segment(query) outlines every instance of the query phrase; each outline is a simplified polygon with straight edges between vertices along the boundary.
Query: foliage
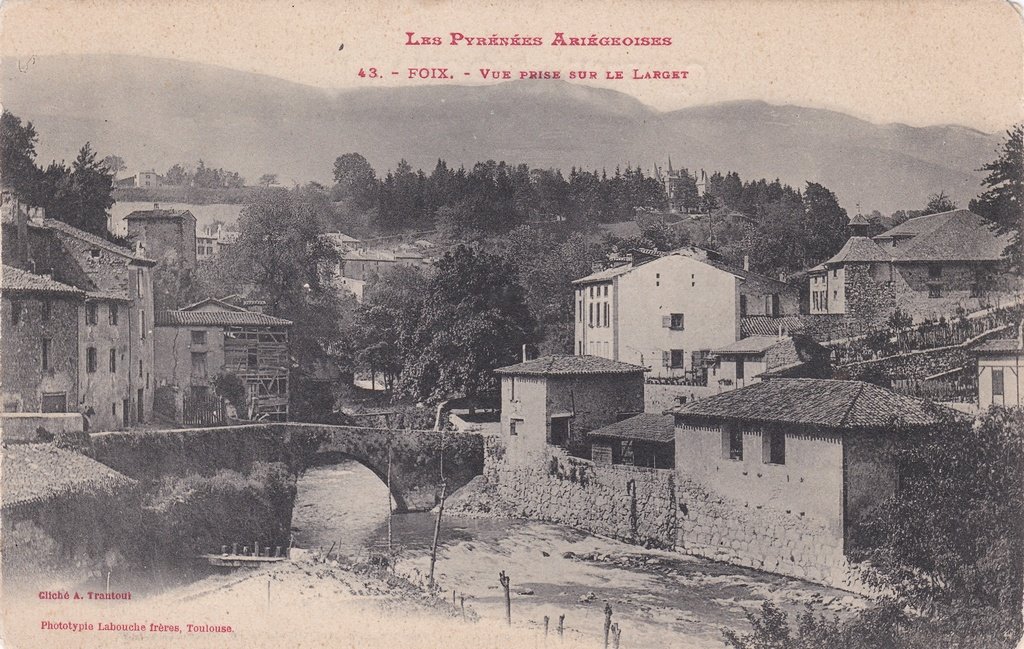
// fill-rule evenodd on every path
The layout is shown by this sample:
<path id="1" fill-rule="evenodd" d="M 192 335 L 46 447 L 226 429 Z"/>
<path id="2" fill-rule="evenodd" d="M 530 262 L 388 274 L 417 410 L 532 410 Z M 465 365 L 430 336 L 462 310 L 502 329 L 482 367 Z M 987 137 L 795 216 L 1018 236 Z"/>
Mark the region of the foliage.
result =
<path id="1" fill-rule="evenodd" d="M 223 268 L 230 271 L 240 287 L 249 287 L 253 296 L 267 301 L 267 313 L 293 321 L 288 348 L 293 358 L 292 393 L 296 418 L 316 416 L 315 410 L 331 411 L 334 401 L 323 398 L 324 382 L 330 382 L 351 371 L 352 363 L 349 330 L 355 315 L 356 304 L 353 296 L 340 293 L 330 281 L 339 260 L 337 251 L 320 236 L 333 213 L 327 194 L 315 188 L 296 188 L 292 190 L 269 189 L 258 192 L 253 202 L 242 210 L 239 220 L 240 235 L 237 243 L 226 251 Z"/>
<path id="2" fill-rule="evenodd" d="M 4 108 L 0 120 L 0 174 L 6 187 L 12 189 L 26 200 L 33 201 L 37 194 L 37 186 L 40 180 L 41 170 L 35 165 L 36 147 L 38 135 L 32 122 L 27 122 L 23 125 L 21 119 Z"/>
<path id="3" fill-rule="evenodd" d="M 943 191 L 930 195 L 928 202 L 921 215 L 929 215 L 951 211 L 957 209 L 957 204 Z"/>
<path id="4" fill-rule="evenodd" d="M 377 180 L 375 171 L 366 159 L 358 153 L 347 153 L 337 158 L 334 165 L 335 199 L 350 199 L 358 210 L 366 210 L 372 207 L 377 201 Z"/>
<path id="5" fill-rule="evenodd" d="M 213 386 L 216 393 L 233 405 L 238 413 L 244 413 L 246 404 L 246 388 L 244 382 L 236 374 L 229 372 L 222 372 L 213 379 Z"/>
<path id="6" fill-rule="evenodd" d="M 459 246 L 438 261 L 429 283 L 420 320 L 413 335 L 411 349 L 417 350 L 415 356 L 405 358 L 401 380 L 403 391 L 416 398 L 431 401 L 458 396 L 473 396 L 494 390 L 497 385 L 492 369 L 517 362 L 522 344 L 534 342 L 535 322 L 526 305 L 523 289 L 516 280 L 516 268 L 500 257 L 465 246 Z"/>
<path id="7" fill-rule="evenodd" d="M 239 173 L 218 168 L 207 167 L 204 160 L 200 159 L 195 166 L 189 165 L 176 164 L 169 168 L 163 177 L 163 183 L 170 185 L 186 185 L 198 188 L 213 189 L 224 189 L 241 188 L 245 186 L 245 180 Z"/>
<path id="8" fill-rule="evenodd" d="M 1024 242 L 1021 237 L 1021 228 L 1024 217 L 1024 124 L 1018 124 L 1007 132 L 1006 139 L 1002 145 L 998 158 L 983 166 L 981 170 L 989 173 L 981 183 L 987 189 L 968 205 L 971 211 L 987 218 L 997 224 L 1001 232 L 1013 233 L 1012 241 L 1006 253 L 1017 270 L 1024 271 Z"/>
<path id="9" fill-rule="evenodd" d="M 901 641 L 899 633 L 907 618 L 892 600 L 884 600 L 875 607 L 866 611 L 845 624 L 841 624 L 837 617 L 816 616 L 810 607 L 797 617 L 795 629 L 790 626 L 788 614 L 769 601 L 764 602 L 758 614 L 746 613 L 753 632 L 741 634 L 729 629 L 723 631 L 727 646 L 737 649 L 894 649 L 914 646 Z"/>
<path id="10" fill-rule="evenodd" d="M 277 174 L 267 173 L 269 174 L 264 174 L 257 180 L 257 185 L 264 188 L 268 188 L 273 185 L 277 184 L 278 178 Z"/>
<path id="11" fill-rule="evenodd" d="M 112 177 L 116 179 L 116 176 L 122 171 L 126 170 L 127 166 L 123 158 L 117 155 L 107 155 L 102 159 L 101 163 L 106 170 L 110 173 Z"/>

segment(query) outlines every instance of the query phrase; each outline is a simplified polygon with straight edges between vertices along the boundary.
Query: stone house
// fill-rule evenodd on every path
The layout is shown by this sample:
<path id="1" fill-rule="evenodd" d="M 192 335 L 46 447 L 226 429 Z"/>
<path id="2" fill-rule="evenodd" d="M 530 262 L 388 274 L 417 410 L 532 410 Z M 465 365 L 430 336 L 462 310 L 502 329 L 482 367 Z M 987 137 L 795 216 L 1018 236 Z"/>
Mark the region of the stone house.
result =
<path id="1" fill-rule="evenodd" d="M 2 303 L 0 310 L 0 345 L 3 358 L 2 369 L 3 412 L 39 412 L 50 413 L 79 412 L 79 337 L 80 315 L 86 292 L 46 277 L 4 265 L 0 279 L 0 296 Z"/>
<path id="2" fill-rule="evenodd" d="M 150 256 L 158 261 L 164 270 L 194 270 L 197 262 L 196 218 L 187 210 L 160 209 L 159 204 L 155 203 L 153 210 L 136 210 L 124 217 L 128 225 L 128 237 L 133 241 L 142 244 Z"/>
<path id="3" fill-rule="evenodd" d="M 153 341 L 151 332 L 153 308 L 152 270 L 157 263 L 136 252 L 57 220 L 46 218 L 41 209 L 24 207 L 12 195 L 4 193 L 3 202 L 3 256 L 6 264 L 44 276 L 84 292 L 85 301 L 79 314 L 77 363 L 80 374 L 76 401 L 67 405 L 71 412 L 90 412 L 90 425 L 112 428 L 148 421 L 152 406 Z M 89 373 L 90 362 L 96 369 Z"/>
<path id="4" fill-rule="evenodd" d="M 694 377 L 703 373 L 704 360 L 712 350 L 740 339 L 742 318 L 756 315 L 777 317 L 798 312 L 798 290 L 786 283 L 745 270 L 728 266 L 706 251 L 680 250 L 625 263 L 593 273 L 573 282 L 575 293 L 575 354 L 599 356 L 648 368 L 652 377 Z"/>
<path id="5" fill-rule="evenodd" d="M 1010 242 L 1010 235 L 998 233 L 993 224 L 968 210 L 960 209 L 942 213 L 915 217 L 877 236 L 867 238 L 862 227 L 850 225 L 854 234 L 837 254 L 808 273 L 810 314 L 843 314 L 849 320 L 869 325 L 882 324 L 898 308 L 919 320 L 951 315 L 959 308 L 970 312 L 998 302 L 1005 297 L 1020 296 L 1021 282 L 1007 271 L 1003 253 Z"/>
<path id="6" fill-rule="evenodd" d="M 828 350 L 806 335 L 789 336 L 750 336 L 713 350 L 714 363 L 708 369 L 709 385 L 716 385 L 723 391 L 744 387 L 766 378 L 778 377 L 799 378 L 829 378 L 831 373 Z"/>
<path id="7" fill-rule="evenodd" d="M 1024 406 L 1024 338 L 985 341 L 971 349 L 977 360 L 978 406 L 983 409 L 993 405 L 1016 407 Z"/>
<path id="8" fill-rule="evenodd" d="M 843 587 L 853 585 L 847 553 L 856 543 L 856 533 L 861 518 L 895 492 L 899 473 L 892 452 L 895 438 L 939 424 L 945 416 L 941 407 L 862 382 L 819 379 L 793 379 L 779 378 L 723 393 L 674 408 L 676 435 L 676 469 L 681 486 L 678 548 L 692 554 Z"/>
<path id="9" fill-rule="evenodd" d="M 155 320 L 155 352 L 162 361 L 156 374 L 161 412 L 181 423 L 188 400 L 201 400 L 212 395 L 214 382 L 218 375 L 228 373 L 236 375 L 246 388 L 245 412 L 239 412 L 239 417 L 251 419 L 262 417 L 278 421 L 287 420 L 289 401 L 289 374 L 288 333 L 291 321 L 252 311 L 227 301 L 210 298 L 178 310 L 157 312 Z"/>
<path id="10" fill-rule="evenodd" d="M 642 413 L 586 433 L 590 441 L 591 459 L 595 465 L 625 465 L 658 469 L 672 469 L 675 465 L 675 433 L 673 416 L 655 413 Z"/>
<path id="11" fill-rule="evenodd" d="M 589 457 L 585 433 L 631 415 L 638 414 L 644 411 L 644 368 L 599 357 L 584 356 L 547 356 L 494 370 L 501 380 L 501 435 L 510 463 L 531 464 L 548 458 L 550 447 L 557 447 Z"/>

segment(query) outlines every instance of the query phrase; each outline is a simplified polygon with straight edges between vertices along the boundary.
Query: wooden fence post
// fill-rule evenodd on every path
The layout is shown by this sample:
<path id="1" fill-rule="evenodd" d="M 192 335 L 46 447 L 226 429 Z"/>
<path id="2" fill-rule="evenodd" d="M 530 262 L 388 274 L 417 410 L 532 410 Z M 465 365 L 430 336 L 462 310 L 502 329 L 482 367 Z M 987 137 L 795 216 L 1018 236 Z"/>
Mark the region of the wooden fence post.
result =
<path id="1" fill-rule="evenodd" d="M 559 619 L 557 630 L 558 636 L 561 642 L 563 637 L 564 625 L 565 614 L 560 614 Z"/>
<path id="2" fill-rule="evenodd" d="M 609 645 L 609 637 L 612 615 L 612 610 L 610 603 L 606 603 L 604 611 L 605 618 L 604 623 L 604 649 L 608 649 Z"/>
<path id="3" fill-rule="evenodd" d="M 446 482 L 442 481 L 442 485 L 440 502 L 437 517 L 435 522 L 435 526 L 432 545 L 428 585 L 432 590 L 434 587 L 434 574 L 435 568 L 437 547 L 446 494 Z"/>
<path id="4" fill-rule="evenodd" d="M 504 590 L 505 606 L 507 626 L 511 626 L 510 597 L 510 580 L 503 570 L 499 575 L 499 581 Z"/>

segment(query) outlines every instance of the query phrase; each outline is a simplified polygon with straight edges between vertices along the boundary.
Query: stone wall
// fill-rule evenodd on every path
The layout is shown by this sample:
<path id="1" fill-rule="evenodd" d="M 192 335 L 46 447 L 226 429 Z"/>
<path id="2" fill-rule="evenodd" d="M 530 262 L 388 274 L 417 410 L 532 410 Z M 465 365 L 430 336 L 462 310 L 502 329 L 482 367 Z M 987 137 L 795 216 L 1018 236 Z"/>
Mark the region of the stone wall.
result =
<path id="1" fill-rule="evenodd" d="M 687 403 L 719 393 L 723 391 L 722 387 L 716 383 L 710 386 L 696 386 L 647 383 L 645 387 L 645 394 L 644 411 L 660 413 L 667 409 L 674 407 L 683 403 L 682 398 Z"/>
<path id="2" fill-rule="evenodd" d="M 45 413 L 29 412 L 27 413 L 6 413 L 0 414 L 0 435 L 3 443 L 22 443 L 43 441 L 39 434 L 40 427 L 50 435 L 55 436 L 62 433 L 83 432 L 83 419 L 80 413 Z"/>
<path id="3" fill-rule="evenodd" d="M 797 512 L 763 505 L 754 505 L 725 497 L 693 481 L 681 480 L 677 486 L 680 514 L 676 549 L 688 554 L 856 591 L 865 590 L 856 577 L 855 571 L 845 557 L 841 542 L 822 542 L 834 538 L 834 531 L 824 522 L 811 519 Z"/>
<path id="4" fill-rule="evenodd" d="M 0 310 L 2 350 L 4 361 L 2 365 L 2 409 L 7 412 L 41 412 L 44 395 L 65 394 L 65 411 L 79 412 L 79 388 L 78 341 L 81 300 L 65 296 L 56 296 L 49 300 L 50 316 L 44 319 L 43 304 L 38 295 L 24 296 L 4 294 Z M 43 339 L 48 340 L 48 369 L 42 367 Z M 18 322 L 14 324 L 12 312 L 15 307 L 21 310 Z"/>
<path id="5" fill-rule="evenodd" d="M 513 514 L 521 517 L 552 522 L 638 544 L 670 548 L 675 544 L 676 512 L 674 471 L 622 466 L 596 466 L 592 462 L 569 456 L 552 447 L 548 464 L 544 466 L 526 466 L 510 464 L 498 458 L 494 446 L 489 446 L 487 478 L 495 485 L 498 497 L 511 508 Z"/>

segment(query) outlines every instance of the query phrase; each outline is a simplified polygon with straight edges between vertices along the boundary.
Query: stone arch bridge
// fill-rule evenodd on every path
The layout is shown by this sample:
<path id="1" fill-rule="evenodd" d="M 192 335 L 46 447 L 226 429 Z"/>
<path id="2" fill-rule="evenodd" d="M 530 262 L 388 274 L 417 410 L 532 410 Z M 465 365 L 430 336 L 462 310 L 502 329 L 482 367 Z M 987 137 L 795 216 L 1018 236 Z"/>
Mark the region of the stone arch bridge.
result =
<path id="1" fill-rule="evenodd" d="M 223 468 L 246 472 L 255 462 L 283 462 L 296 476 L 310 466 L 332 463 L 347 458 L 357 460 L 387 483 L 389 461 L 391 490 L 398 511 L 427 511 L 440 501 L 442 475 L 450 493 L 483 471 L 484 441 L 478 434 L 413 430 L 399 430 L 286 422 L 192 429 L 104 432 L 91 434 L 87 453 L 97 460 L 128 476 L 144 482 L 154 481 L 165 475 L 212 474 Z"/>

